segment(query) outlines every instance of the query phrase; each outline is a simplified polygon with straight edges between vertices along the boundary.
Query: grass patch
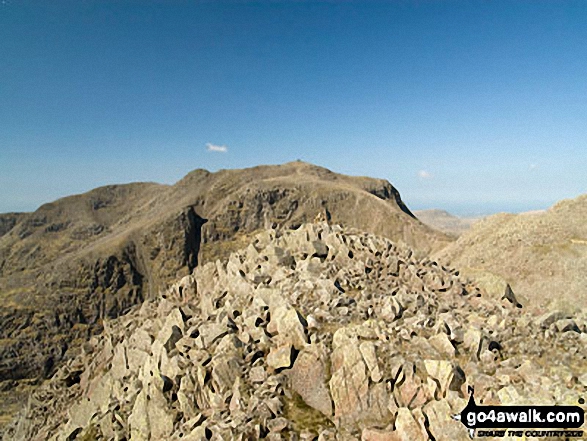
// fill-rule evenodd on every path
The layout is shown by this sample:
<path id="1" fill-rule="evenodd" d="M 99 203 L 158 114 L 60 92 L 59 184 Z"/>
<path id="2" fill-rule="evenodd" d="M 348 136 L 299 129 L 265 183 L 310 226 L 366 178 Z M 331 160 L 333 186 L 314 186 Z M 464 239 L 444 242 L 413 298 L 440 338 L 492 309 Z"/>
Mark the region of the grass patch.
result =
<path id="1" fill-rule="evenodd" d="M 333 422 L 327 417 L 319 411 L 307 405 L 298 393 L 293 392 L 292 400 L 287 400 L 284 409 L 284 417 L 292 422 L 295 431 L 300 432 L 305 430 L 313 432 L 317 434 L 325 427 L 334 427 Z"/>
<path id="2" fill-rule="evenodd" d="M 79 438 L 80 441 L 95 441 L 97 440 L 99 435 L 99 431 L 96 425 L 95 424 L 91 424 L 87 429 L 83 431 Z"/>
<path id="3" fill-rule="evenodd" d="M 249 233 L 238 233 L 229 239 L 225 239 L 201 244 L 199 255 L 199 265 L 201 265 L 218 260 L 222 261 L 227 260 L 231 253 L 245 248 L 252 242 L 252 238 L 262 230 L 257 230 Z"/>

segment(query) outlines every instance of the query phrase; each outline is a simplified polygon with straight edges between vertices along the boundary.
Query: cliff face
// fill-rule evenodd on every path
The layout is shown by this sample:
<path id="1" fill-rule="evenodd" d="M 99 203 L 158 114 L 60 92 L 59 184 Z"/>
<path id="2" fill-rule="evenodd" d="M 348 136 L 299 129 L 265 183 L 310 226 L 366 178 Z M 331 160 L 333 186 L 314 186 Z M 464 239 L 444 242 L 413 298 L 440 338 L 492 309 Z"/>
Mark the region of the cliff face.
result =
<path id="1" fill-rule="evenodd" d="M 35 212 L 2 217 L 0 248 L 0 381 L 4 381 L 0 394 L 7 394 L 25 380 L 35 381 L 52 374 L 62 361 L 76 354 L 82 342 L 101 329 L 103 319 L 117 317 L 145 299 L 152 298 L 176 278 L 187 275 L 199 264 L 226 257 L 230 252 L 243 246 L 251 235 L 259 230 L 272 227 L 287 229 L 315 219 L 317 215 L 327 217 L 331 222 L 358 228 L 409 244 L 423 254 L 448 243 L 448 238 L 423 225 L 412 216 L 395 189 L 386 181 L 368 178 L 343 176 L 306 163 L 292 163 L 279 166 L 265 166 L 242 170 L 225 170 L 215 173 L 197 169 L 173 186 L 143 183 L 102 187 L 81 195 L 71 196 L 42 206 Z"/>
<path id="2" fill-rule="evenodd" d="M 4 235 L 10 231 L 19 220 L 21 218 L 27 214 L 25 213 L 6 213 L 4 214 L 0 214 L 0 237 Z"/>

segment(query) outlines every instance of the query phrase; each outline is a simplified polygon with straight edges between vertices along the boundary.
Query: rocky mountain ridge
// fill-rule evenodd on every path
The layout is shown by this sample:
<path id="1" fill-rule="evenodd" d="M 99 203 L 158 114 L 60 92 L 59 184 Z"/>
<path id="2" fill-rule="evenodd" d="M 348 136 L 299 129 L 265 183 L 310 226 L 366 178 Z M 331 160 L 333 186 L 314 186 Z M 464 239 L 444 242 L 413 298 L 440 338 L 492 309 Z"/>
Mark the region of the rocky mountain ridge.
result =
<path id="1" fill-rule="evenodd" d="M 17 409 L 21 388 L 53 373 L 63 360 L 74 356 L 83 342 L 100 330 L 104 319 L 114 318 L 147 299 L 152 298 L 174 280 L 190 273 L 200 261 L 205 263 L 228 256 L 230 252 L 243 246 L 256 231 L 275 226 L 281 228 L 295 227 L 321 216 L 346 226 L 355 227 L 410 244 L 422 254 L 449 242 L 450 238 L 421 224 L 403 203 L 396 189 L 386 180 L 339 175 L 323 168 L 300 162 L 276 166 L 263 166 L 240 170 L 224 170 L 214 173 L 197 169 L 172 186 L 148 183 L 108 186 L 46 204 L 33 213 L 0 216 L 0 329 L 0 403 L 11 406 L 0 410 L 5 415 Z"/>
<path id="2" fill-rule="evenodd" d="M 84 345 L 82 355 L 70 360 L 32 395 L 26 408 L 4 431 L 5 439 L 255 440 L 259 439 L 342 440 L 468 440 L 464 426 L 450 417 L 465 407 L 468 386 L 474 386 L 478 404 L 578 404 L 587 390 L 587 315 L 584 311 L 571 316 L 559 311 L 536 317 L 517 305 L 513 293 L 497 301 L 454 270 L 426 257 L 420 257 L 406 245 L 360 231 L 321 223 L 304 225 L 292 230 L 270 230 L 256 235 L 245 249 L 232 253 L 228 260 L 205 263 L 170 287 L 164 294 L 135 307 L 128 315 L 105 322 L 105 331 Z"/>

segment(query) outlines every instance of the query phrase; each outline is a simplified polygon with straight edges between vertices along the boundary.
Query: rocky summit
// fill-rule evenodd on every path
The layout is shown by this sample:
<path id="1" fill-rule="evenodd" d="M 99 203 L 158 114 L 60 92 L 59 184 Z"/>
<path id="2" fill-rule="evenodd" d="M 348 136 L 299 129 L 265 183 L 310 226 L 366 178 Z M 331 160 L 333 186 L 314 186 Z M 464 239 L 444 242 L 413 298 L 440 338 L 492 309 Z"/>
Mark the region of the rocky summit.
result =
<path id="1" fill-rule="evenodd" d="M 513 292 L 498 301 L 451 269 L 431 259 L 419 257 L 407 246 L 378 236 L 321 222 L 288 229 L 270 229 L 253 237 L 247 248 L 233 252 L 227 260 L 204 263 L 160 294 L 118 318 L 104 321 L 104 331 L 84 344 L 80 355 L 69 360 L 30 396 L 27 406 L 4 430 L 4 439 L 105 440 L 372 440 L 468 440 L 465 426 L 451 418 L 466 406 L 469 386 L 474 387 L 477 404 L 579 404 L 587 389 L 587 316 L 583 313 L 570 316 L 553 313 L 533 316 L 513 300 Z"/>

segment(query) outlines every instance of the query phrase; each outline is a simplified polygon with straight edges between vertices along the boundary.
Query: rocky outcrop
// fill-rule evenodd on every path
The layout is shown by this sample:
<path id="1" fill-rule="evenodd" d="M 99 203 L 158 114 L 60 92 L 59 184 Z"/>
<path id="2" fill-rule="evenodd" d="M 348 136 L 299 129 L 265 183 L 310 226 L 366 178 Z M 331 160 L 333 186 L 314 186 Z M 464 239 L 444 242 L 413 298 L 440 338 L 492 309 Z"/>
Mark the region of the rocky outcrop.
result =
<path id="1" fill-rule="evenodd" d="M 153 229 L 142 237 L 125 237 L 118 248 L 97 249 L 75 261 L 58 261 L 51 267 L 52 273 L 46 274 L 39 271 L 35 278 L 46 281 L 38 288 L 40 292 L 35 292 L 35 287 L 25 286 L 20 288 L 24 302 L 7 301 L 0 310 L 0 382 L 3 386 L 0 392 L 1 401 L 6 402 L 20 384 L 30 384 L 30 379 L 47 378 L 53 374 L 63 360 L 75 356 L 81 344 L 93 334 L 101 331 L 103 320 L 117 317 L 150 296 L 152 292 L 162 288 L 170 278 L 186 274 L 196 266 L 201 236 L 201 226 L 204 222 L 191 207 Z M 29 271 L 24 271 L 8 281 L 12 284 L 32 278 Z M 158 240 L 165 245 L 160 248 L 151 242 Z M 156 249 L 157 253 L 151 252 L 145 255 L 147 249 Z M 11 399 L 11 406 L 6 412 L 16 407 Z"/>
<path id="2" fill-rule="evenodd" d="M 0 216 L 0 237 L 8 233 L 16 224 L 20 219 L 26 215 L 26 213 L 2 213 Z"/>
<path id="3" fill-rule="evenodd" d="M 374 235 L 324 224 L 304 225 L 294 230 L 270 230 L 254 237 L 248 247 L 231 255 L 227 261 L 210 262 L 198 267 L 156 298 L 146 301 L 121 318 L 105 321 L 104 332 L 83 345 L 83 354 L 69 361 L 32 394 L 24 411 L 5 429 L 4 436 L 10 439 L 183 439 L 194 440 L 257 439 L 384 440 L 469 439 L 463 425 L 450 417 L 466 406 L 468 386 L 474 386 L 478 403 L 576 404 L 584 392 L 583 375 L 586 366 L 583 354 L 587 338 L 586 315 L 535 317 L 508 301 L 495 301 L 455 271 L 427 258 L 420 258 L 406 246 Z"/>

